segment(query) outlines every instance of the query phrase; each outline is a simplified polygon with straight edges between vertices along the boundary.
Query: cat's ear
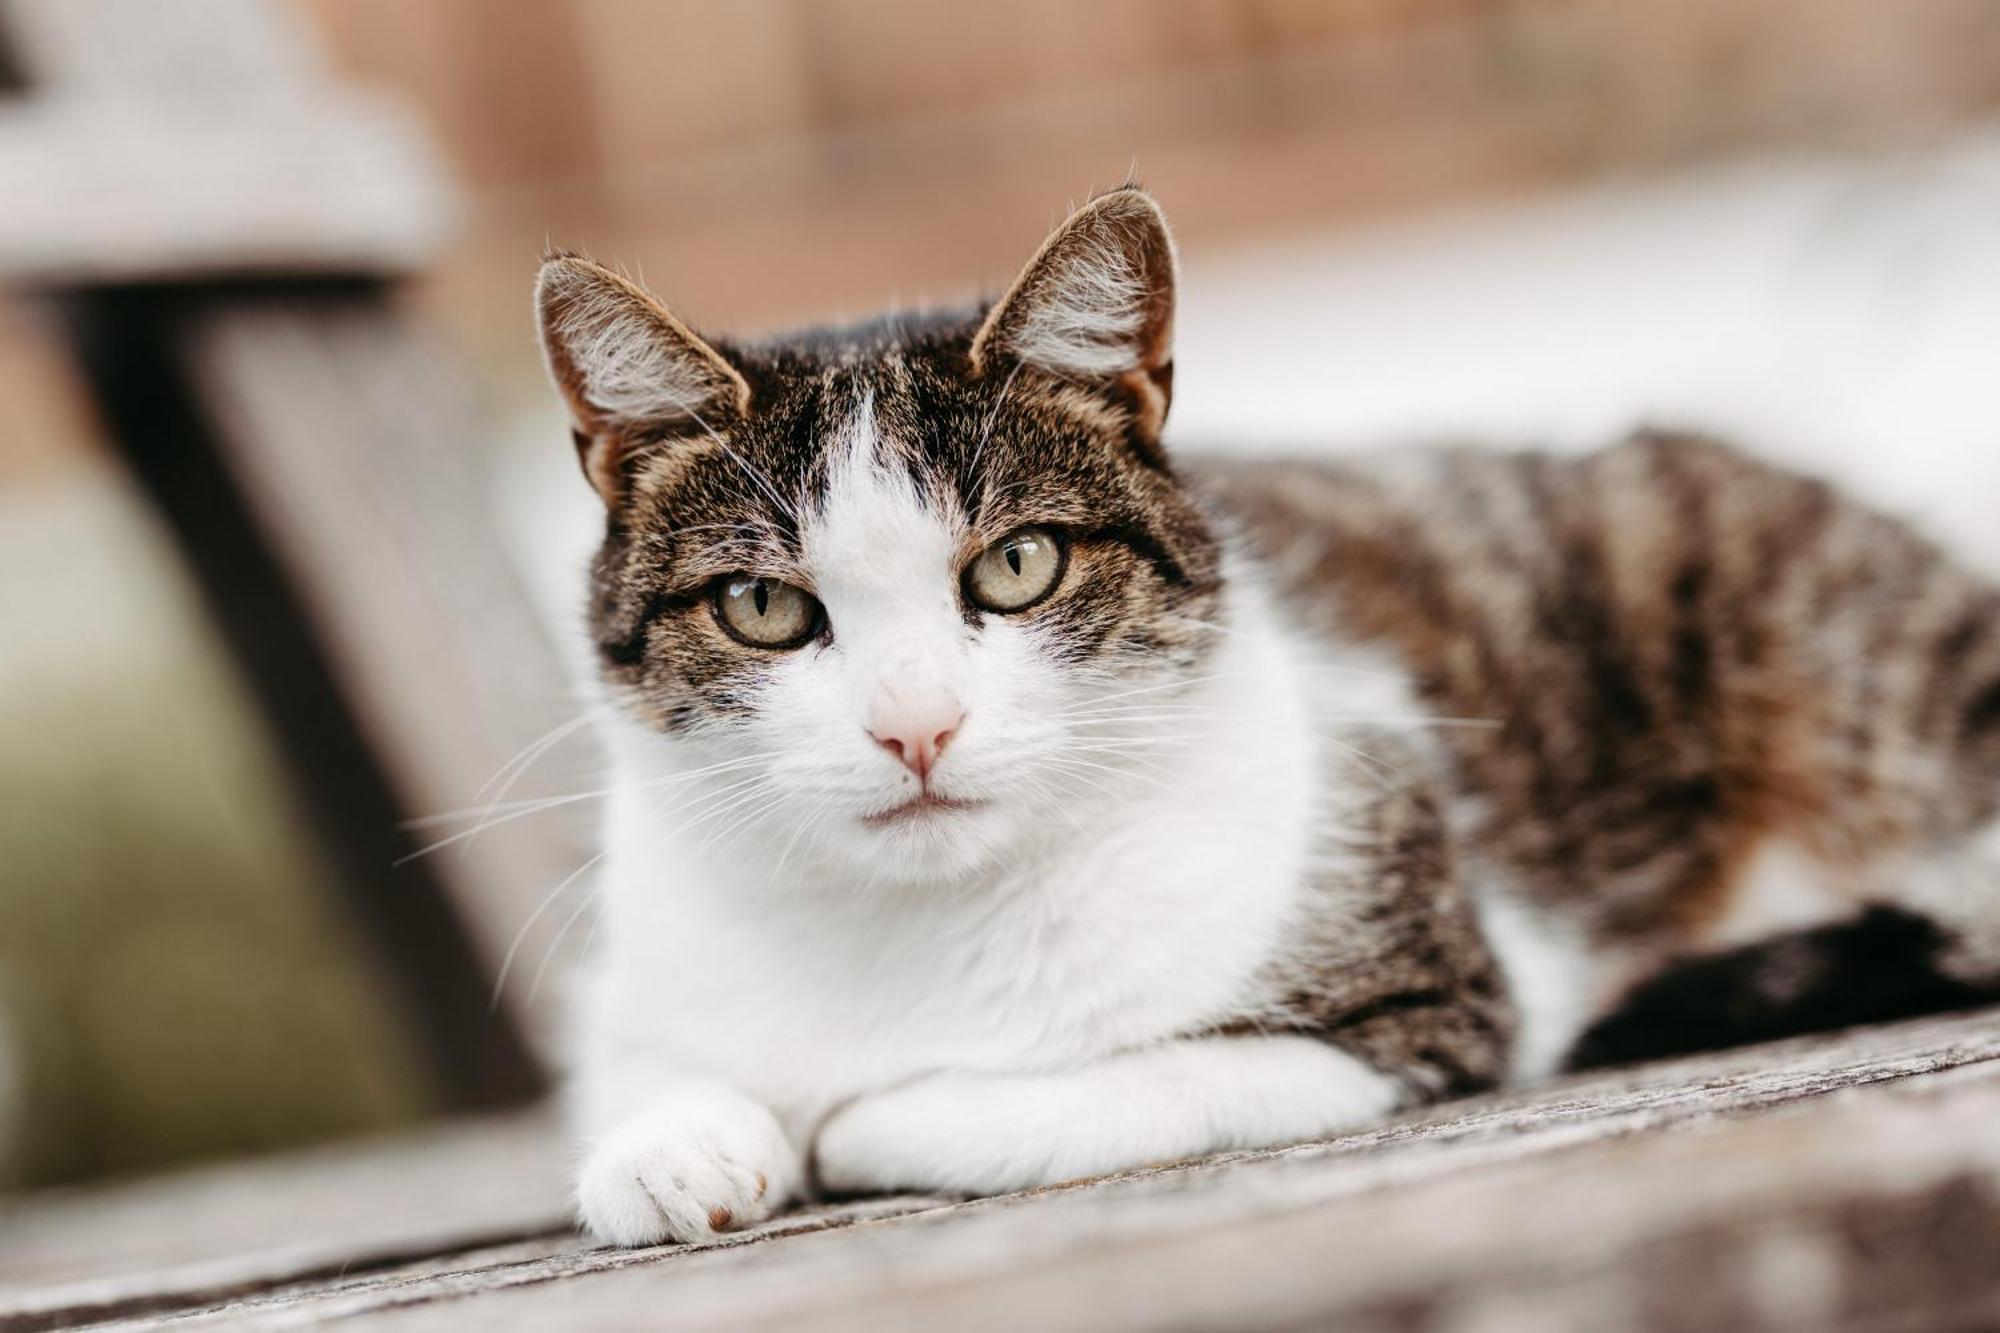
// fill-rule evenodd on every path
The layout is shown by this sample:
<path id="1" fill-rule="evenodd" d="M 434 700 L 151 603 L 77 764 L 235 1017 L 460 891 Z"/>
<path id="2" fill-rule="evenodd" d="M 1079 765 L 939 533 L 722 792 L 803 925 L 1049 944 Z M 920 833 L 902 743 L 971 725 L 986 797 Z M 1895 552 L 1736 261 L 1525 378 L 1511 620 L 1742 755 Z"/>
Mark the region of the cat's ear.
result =
<path id="1" fill-rule="evenodd" d="M 633 444 L 677 433 L 703 434 L 739 420 L 750 410 L 750 389 L 740 372 L 641 287 L 589 260 L 559 255 L 544 261 L 537 280 L 536 307 L 541 341 L 550 374 L 567 403 L 583 470 L 608 504 L 618 504 L 624 485 L 623 454 Z"/>
<path id="2" fill-rule="evenodd" d="M 1165 418 L 1171 390 L 1176 261 L 1172 239 L 1159 206 L 1144 190 L 1129 186 L 1094 198 L 1055 230 L 1006 295 L 989 312 L 970 349 L 973 368 L 980 374 L 996 363 L 1029 366 L 1069 380 L 1118 388 L 1135 403 L 1140 431 L 1155 437 Z"/>

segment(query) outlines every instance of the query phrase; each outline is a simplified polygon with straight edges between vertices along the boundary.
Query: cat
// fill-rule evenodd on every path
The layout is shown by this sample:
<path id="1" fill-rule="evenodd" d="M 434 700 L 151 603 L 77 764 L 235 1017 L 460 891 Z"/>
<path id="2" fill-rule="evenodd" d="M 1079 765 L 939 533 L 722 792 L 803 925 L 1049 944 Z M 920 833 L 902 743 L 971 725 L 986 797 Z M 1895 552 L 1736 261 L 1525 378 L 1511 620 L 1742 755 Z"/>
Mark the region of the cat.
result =
<path id="1" fill-rule="evenodd" d="M 1177 257 L 1158 204 L 1131 186 L 1098 196 L 1061 224 L 997 302 L 751 343 L 703 339 L 638 285 L 578 255 L 549 256 L 536 288 L 541 344 L 607 522 L 587 595 L 612 780 L 604 827 L 599 947 L 581 980 L 570 1103 L 582 1147 L 576 1197 L 584 1226 L 620 1246 L 705 1239 L 821 1193 L 1005 1191 L 1205 1154 L 1327 1137 L 1429 1100 L 1548 1075 L 1589 1027 L 1673 961 L 1891 908 L 1935 921 L 1945 968 L 1984 984 L 2000 961 L 2000 596 L 1901 524 L 1714 441 L 1647 430 L 1583 458 L 1420 449 L 1320 462 L 1179 459 L 1166 450 Z"/>

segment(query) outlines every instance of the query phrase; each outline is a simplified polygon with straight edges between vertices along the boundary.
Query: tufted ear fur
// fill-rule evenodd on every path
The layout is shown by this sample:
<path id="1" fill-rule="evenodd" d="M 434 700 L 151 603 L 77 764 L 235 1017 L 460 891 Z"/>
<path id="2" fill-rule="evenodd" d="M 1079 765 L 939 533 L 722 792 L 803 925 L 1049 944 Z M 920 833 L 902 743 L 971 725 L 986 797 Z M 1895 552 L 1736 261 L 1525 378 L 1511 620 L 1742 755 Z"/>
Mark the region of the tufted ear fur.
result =
<path id="1" fill-rule="evenodd" d="M 541 340 L 549 372 L 568 405 L 582 469 L 608 505 L 617 505 L 624 490 L 624 454 L 635 444 L 679 432 L 706 432 L 742 418 L 750 408 L 749 384 L 731 364 L 639 286 L 587 259 L 564 255 L 545 260 L 537 279 L 536 306 Z"/>
<path id="2" fill-rule="evenodd" d="M 1028 366 L 1065 379 L 1117 388 L 1136 405 L 1140 433 L 1156 439 L 1166 415 L 1172 383 L 1171 347 L 1176 274 L 1175 252 L 1164 216 L 1150 194 L 1130 186 L 1094 198 L 1054 231 L 1008 293 L 992 308 L 971 347 L 975 372 L 999 363 Z"/>

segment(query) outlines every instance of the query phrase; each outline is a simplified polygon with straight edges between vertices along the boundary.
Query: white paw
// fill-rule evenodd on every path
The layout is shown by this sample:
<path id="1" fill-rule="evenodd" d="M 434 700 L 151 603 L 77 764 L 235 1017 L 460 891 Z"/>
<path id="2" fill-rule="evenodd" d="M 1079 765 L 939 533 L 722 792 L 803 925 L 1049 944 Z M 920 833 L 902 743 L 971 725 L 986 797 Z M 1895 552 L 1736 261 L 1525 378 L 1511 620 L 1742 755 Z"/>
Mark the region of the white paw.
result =
<path id="1" fill-rule="evenodd" d="M 1371 1122 L 1396 1109 L 1405 1094 L 1402 1085 L 1334 1047 L 1303 1036 L 1168 1042 L 1074 1070 L 1013 1074 L 942 1073 L 856 1099 L 827 1119 L 813 1146 L 819 1180 L 832 1191 L 851 1193 L 905 1190 L 993 1194 L 1177 1161 L 1213 1152 L 1302 1142 Z"/>
<path id="2" fill-rule="evenodd" d="M 1015 1096 L 998 1105 L 985 1079 L 943 1074 L 855 1099 L 827 1120 L 815 1141 L 815 1166 L 820 1184 L 840 1194 L 902 1191 L 990 1194 L 1031 1187 L 1090 1173 L 1069 1168 L 1064 1130 L 1031 1096 Z"/>
<path id="3" fill-rule="evenodd" d="M 619 1246 L 696 1241 L 764 1220 L 796 1194 L 801 1172 L 798 1156 L 769 1110 L 728 1089 L 698 1086 L 662 1098 L 588 1148 L 576 1187 L 579 1210 L 584 1226 L 598 1238 Z"/>

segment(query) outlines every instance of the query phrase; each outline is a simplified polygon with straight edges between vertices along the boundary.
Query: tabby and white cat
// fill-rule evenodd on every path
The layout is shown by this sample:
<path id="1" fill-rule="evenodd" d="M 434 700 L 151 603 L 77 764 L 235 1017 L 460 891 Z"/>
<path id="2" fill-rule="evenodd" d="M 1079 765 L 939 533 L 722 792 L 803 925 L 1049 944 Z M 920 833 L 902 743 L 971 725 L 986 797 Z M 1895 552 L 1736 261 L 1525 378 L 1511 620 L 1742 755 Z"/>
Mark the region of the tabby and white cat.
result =
<path id="1" fill-rule="evenodd" d="M 1123 188 L 1077 211 L 992 306 L 740 345 L 700 338 L 639 287 L 581 257 L 550 258 L 538 282 L 540 330 L 586 472 L 609 514 L 589 597 L 613 765 L 599 950 L 585 981 L 572 1100 L 584 1146 L 577 1197 L 588 1228 L 620 1245 L 692 1239 L 751 1223 L 816 1190 L 1002 1191 L 1202 1153 L 1325 1137 L 1423 1100 L 1550 1072 L 1586 1025 L 1669 960 L 1897 903 L 1948 930 L 1950 967 L 1987 979 L 2000 951 L 2000 598 L 1906 529 L 1805 480 L 1702 441 L 1645 434 L 1582 459 L 1413 450 L 1362 463 L 1198 463 L 1165 453 L 1176 256 L 1154 201 Z"/>

